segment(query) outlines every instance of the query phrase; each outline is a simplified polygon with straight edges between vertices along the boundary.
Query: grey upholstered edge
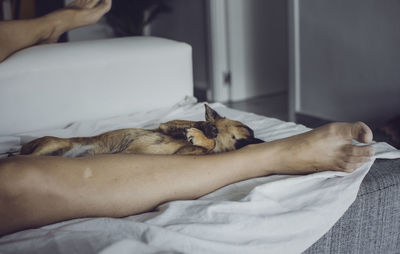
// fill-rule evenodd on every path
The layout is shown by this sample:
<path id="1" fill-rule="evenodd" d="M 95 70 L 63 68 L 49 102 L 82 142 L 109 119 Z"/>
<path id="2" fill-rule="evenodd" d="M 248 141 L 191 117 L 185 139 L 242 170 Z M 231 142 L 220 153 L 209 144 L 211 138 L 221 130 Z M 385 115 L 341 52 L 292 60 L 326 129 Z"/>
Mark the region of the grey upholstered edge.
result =
<path id="1" fill-rule="evenodd" d="M 385 254 L 400 253 L 400 159 L 395 160 L 377 160 L 372 167 L 362 183 L 356 200 L 337 223 L 320 239 L 313 245 L 303 253 L 310 254 L 333 253 L 376 254 L 381 253 Z"/>

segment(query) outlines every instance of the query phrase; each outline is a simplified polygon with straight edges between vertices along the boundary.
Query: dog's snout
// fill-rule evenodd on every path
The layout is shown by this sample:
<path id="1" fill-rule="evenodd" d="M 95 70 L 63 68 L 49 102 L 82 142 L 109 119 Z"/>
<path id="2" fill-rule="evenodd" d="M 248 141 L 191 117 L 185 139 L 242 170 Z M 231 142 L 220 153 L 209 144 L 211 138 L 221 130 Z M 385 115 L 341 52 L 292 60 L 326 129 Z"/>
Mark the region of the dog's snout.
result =
<path id="1" fill-rule="evenodd" d="M 253 142 L 250 144 L 257 144 L 265 142 L 266 141 L 256 138 L 252 138 L 251 142 Z"/>
<path id="2" fill-rule="evenodd" d="M 241 139 L 237 140 L 235 144 L 235 148 L 238 149 L 243 148 L 245 146 L 252 144 L 256 144 L 263 143 L 264 141 L 260 139 L 256 138 L 250 138 L 246 139 Z"/>

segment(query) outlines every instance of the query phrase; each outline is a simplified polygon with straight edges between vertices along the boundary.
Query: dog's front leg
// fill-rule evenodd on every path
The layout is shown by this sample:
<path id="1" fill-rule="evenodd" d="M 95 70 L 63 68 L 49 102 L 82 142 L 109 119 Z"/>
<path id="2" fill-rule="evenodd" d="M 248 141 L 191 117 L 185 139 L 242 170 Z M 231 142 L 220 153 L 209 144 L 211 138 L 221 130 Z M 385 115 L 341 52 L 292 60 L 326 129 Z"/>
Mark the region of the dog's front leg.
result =
<path id="1" fill-rule="evenodd" d="M 208 152 L 212 151 L 215 148 L 216 144 L 216 140 L 213 138 L 209 138 L 200 130 L 196 128 L 190 128 L 185 132 L 186 134 L 186 140 L 192 144 L 192 145 L 205 148 L 207 151 Z"/>
<path id="2" fill-rule="evenodd" d="M 161 123 L 158 130 L 164 134 L 177 138 L 186 138 L 186 130 L 195 127 L 200 124 L 198 122 L 183 120 L 175 120 L 164 123 Z"/>
<path id="3" fill-rule="evenodd" d="M 164 134 L 178 138 L 185 138 L 186 136 L 186 131 L 191 128 L 195 128 L 200 130 L 204 133 L 206 137 L 211 138 L 216 138 L 218 133 L 218 129 L 216 128 L 215 123 L 207 121 L 196 121 L 178 120 L 174 120 L 165 123 L 161 123 L 159 127 L 159 130 Z"/>

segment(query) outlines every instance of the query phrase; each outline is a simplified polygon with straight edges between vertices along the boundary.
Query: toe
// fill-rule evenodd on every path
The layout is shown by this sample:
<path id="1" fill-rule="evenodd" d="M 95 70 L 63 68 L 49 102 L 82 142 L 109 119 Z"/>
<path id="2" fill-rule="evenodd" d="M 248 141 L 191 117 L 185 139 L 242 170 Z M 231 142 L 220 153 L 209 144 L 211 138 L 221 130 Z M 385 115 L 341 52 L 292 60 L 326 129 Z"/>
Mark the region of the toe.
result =
<path id="1" fill-rule="evenodd" d="M 103 0 L 99 5 L 98 7 L 102 9 L 105 13 L 109 11 L 111 8 L 112 4 L 112 0 Z"/>
<path id="2" fill-rule="evenodd" d="M 375 155 L 375 149 L 371 146 L 370 145 L 364 146 L 358 146 L 350 144 L 349 145 L 345 145 L 343 148 L 343 150 L 346 156 L 356 156 L 371 157 Z"/>
<path id="3" fill-rule="evenodd" d="M 354 164 L 365 163 L 371 160 L 371 158 L 370 157 L 354 156 L 349 156 L 351 157 L 346 157 L 342 160 L 346 163 Z"/>
<path id="4" fill-rule="evenodd" d="M 82 14 L 82 20 L 84 20 L 84 25 L 94 24 L 98 22 L 111 8 L 111 0 L 103 0 L 102 2 L 93 8 L 86 8 L 84 13 L 83 11 Z"/>
<path id="5" fill-rule="evenodd" d="M 351 163 L 347 163 L 347 162 L 342 161 L 338 163 L 337 168 L 338 171 L 349 172 L 351 172 L 355 169 L 353 168 Z"/>
<path id="6" fill-rule="evenodd" d="M 363 165 L 364 164 L 370 161 L 374 153 L 374 149 L 370 146 L 360 146 L 348 145 L 343 148 L 342 153 L 337 162 L 337 170 L 347 172 L 352 172 Z"/>
<path id="7" fill-rule="evenodd" d="M 98 4 L 100 0 L 76 0 L 68 5 L 68 7 L 72 8 L 85 9 L 90 9 L 94 7 Z"/>
<path id="8" fill-rule="evenodd" d="M 92 8 L 98 4 L 100 0 L 87 0 L 86 3 L 87 1 L 86 6 L 88 8 Z"/>
<path id="9" fill-rule="evenodd" d="M 350 173 L 354 172 L 355 170 L 365 164 L 363 163 L 354 163 L 346 162 L 342 161 L 344 162 L 339 163 L 337 167 L 337 171 L 340 171 Z"/>
<path id="10" fill-rule="evenodd" d="M 371 130 L 365 123 L 361 122 L 357 122 L 352 124 L 351 131 L 352 138 L 360 142 L 365 143 L 371 143 L 373 139 L 373 134 Z"/>

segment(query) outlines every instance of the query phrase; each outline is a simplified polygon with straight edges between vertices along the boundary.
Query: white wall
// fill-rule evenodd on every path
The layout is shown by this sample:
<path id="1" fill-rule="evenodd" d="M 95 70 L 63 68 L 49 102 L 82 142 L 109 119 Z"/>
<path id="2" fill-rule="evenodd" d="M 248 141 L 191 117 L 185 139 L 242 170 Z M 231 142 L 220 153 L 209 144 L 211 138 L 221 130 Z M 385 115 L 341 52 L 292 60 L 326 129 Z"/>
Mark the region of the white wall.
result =
<path id="1" fill-rule="evenodd" d="M 369 122 L 379 122 L 400 114 L 400 25 L 400 1 L 394 0 L 379 1 L 375 0 L 300 0 L 300 72 L 301 76 L 300 83 L 300 112 L 311 115 L 333 120 L 350 121 L 361 120 Z"/>

